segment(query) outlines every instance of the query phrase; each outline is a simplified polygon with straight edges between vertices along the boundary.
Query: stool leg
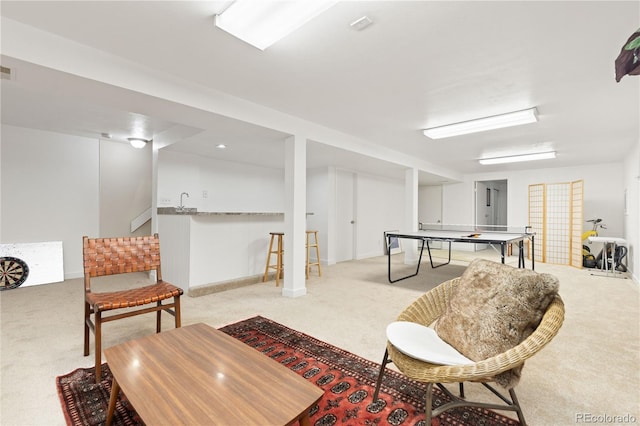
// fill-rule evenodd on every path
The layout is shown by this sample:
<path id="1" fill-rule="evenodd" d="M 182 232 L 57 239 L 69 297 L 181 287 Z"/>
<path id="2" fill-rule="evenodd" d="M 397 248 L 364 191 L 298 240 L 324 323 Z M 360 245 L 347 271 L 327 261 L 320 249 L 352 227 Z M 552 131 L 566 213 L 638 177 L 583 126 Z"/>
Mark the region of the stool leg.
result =
<path id="1" fill-rule="evenodd" d="M 317 233 L 319 231 L 306 231 L 306 278 L 308 279 L 310 274 L 310 270 L 311 266 L 318 266 L 318 276 L 321 277 L 320 257 L 318 240 Z M 316 260 L 314 264 L 310 260 L 310 251 L 313 246 L 315 248 L 315 252 Z M 314 240 L 313 243 L 310 238 L 313 234 Z"/>
<path id="2" fill-rule="evenodd" d="M 266 282 L 268 277 L 268 273 L 270 264 L 270 259 L 272 251 L 272 248 L 274 240 L 274 235 L 271 235 L 271 237 L 269 245 L 268 254 L 266 262 L 265 272 L 263 278 L 263 282 Z"/>
<path id="3" fill-rule="evenodd" d="M 306 276 L 307 280 L 309 278 L 310 270 L 310 262 L 309 258 L 310 252 L 310 234 L 308 231 L 306 234 Z"/>
<path id="4" fill-rule="evenodd" d="M 276 276 L 276 286 L 279 286 L 279 281 L 281 277 L 283 270 L 283 262 L 282 258 L 283 252 L 283 247 L 282 236 L 278 235 L 277 261 Z"/>
<path id="5" fill-rule="evenodd" d="M 317 232 L 314 233 L 315 242 L 316 256 L 318 271 L 318 276 L 320 277 L 322 276 L 321 273 L 320 258 L 319 245 L 317 234 Z"/>

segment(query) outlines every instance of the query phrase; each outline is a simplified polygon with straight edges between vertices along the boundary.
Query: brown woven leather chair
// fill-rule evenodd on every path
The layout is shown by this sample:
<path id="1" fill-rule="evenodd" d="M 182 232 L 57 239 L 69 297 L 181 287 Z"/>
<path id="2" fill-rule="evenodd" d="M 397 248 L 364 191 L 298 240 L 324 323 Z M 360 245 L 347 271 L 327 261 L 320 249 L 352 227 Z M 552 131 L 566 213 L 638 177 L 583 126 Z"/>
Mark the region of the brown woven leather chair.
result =
<path id="1" fill-rule="evenodd" d="M 494 376 L 518 366 L 534 355 L 550 342 L 558 332 L 564 320 L 564 304 L 560 297 L 556 296 L 547 309 L 540 323 L 534 332 L 518 345 L 502 353 L 481 361 L 464 365 L 443 365 L 433 364 L 405 355 L 388 341 L 372 401 L 377 401 L 380 388 L 386 365 L 391 362 L 406 376 L 414 380 L 427 383 L 425 412 L 427 425 L 431 425 L 432 418 L 450 409 L 463 406 L 479 407 L 491 409 L 515 411 L 522 425 L 526 423 L 514 390 L 509 388 L 510 399 L 489 384 Z M 443 283 L 419 297 L 399 315 L 397 321 L 407 321 L 429 326 L 445 312 L 448 302 L 460 278 L 458 277 Z M 465 400 L 463 382 L 480 382 L 504 403 L 495 404 Z M 432 407 L 432 390 L 434 383 L 453 400 L 433 410 Z M 453 395 L 442 383 L 459 383 L 460 395 Z"/>
<path id="2" fill-rule="evenodd" d="M 95 335 L 95 366 L 97 384 L 101 379 L 102 323 L 156 311 L 156 333 L 161 332 L 161 312 L 166 311 L 175 317 L 175 328 L 181 327 L 180 304 L 180 297 L 183 293 L 182 289 L 162 280 L 161 269 L 160 248 L 158 234 L 152 236 L 111 238 L 92 238 L 83 237 L 83 254 L 85 297 L 84 332 L 84 355 L 88 356 L 90 352 L 89 337 L 91 329 Z M 91 279 L 96 277 L 144 271 L 156 271 L 156 280 L 154 284 L 137 288 L 95 293 L 91 289 Z M 103 317 L 104 312 L 123 309 L 119 313 Z M 170 303 L 167 299 L 174 299 Z"/>

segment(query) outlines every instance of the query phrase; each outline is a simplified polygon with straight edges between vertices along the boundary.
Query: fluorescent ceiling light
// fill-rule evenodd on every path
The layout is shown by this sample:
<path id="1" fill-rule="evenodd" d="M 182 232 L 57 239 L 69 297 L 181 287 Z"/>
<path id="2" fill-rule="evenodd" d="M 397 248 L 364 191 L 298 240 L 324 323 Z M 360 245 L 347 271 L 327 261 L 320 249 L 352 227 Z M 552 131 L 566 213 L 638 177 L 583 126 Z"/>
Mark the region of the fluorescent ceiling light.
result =
<path id="1" fill-rule="evenodd" d="M 268 47 L 303 25 L 336 3 L 337 0 L 297 0 L 290 1 L 274 0 L 237 0 L 220 14 L 215 16 L 215 25 L 219 28 L 248 43 L 262 50 Z"/>
<path id="2" fill-rule="evenodd" d="M 432 139 L 437 139 L 479 132 L 537 122 L 537 111 L 535 107 L 529 109 L 463 122 L 441 126 L 423 130 L 424 135 Z"/>
<path id="3" fill-rule="evenodd" d="M 548 152 L 544 152 L 527 154 L 508 156 L 492 158 L 480 159 L 478 160 L 480 164 L 485 165 L 499 164 L 517 162 L 532 161 L 537 160 L 548 159 L 552 159 L 556 157 L 556 151 L 550 151 Z"/>

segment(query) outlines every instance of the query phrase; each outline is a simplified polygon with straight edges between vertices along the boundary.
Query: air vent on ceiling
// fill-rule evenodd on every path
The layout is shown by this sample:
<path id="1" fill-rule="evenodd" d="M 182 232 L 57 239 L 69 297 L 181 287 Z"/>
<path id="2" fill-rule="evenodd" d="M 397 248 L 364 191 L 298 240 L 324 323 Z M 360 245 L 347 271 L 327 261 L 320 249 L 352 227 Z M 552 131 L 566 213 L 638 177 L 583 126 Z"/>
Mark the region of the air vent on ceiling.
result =
<path id="1" fill-rule="evenodd" d="M 354 21 L 350 24 L 350 27 L 355 30 L 359 31 L 363 30 L 372 24 L 374 22 L 367 16 L 362 16 L 362 17 Z"/>
<path id="2" fill-rule="evenodd" d="M 7 67 L 3 66 L 0 66 L 0 73 L 1 79 L 10 80 L 14 79 L 13 78 L 13 74 L 11 69 Z"/>

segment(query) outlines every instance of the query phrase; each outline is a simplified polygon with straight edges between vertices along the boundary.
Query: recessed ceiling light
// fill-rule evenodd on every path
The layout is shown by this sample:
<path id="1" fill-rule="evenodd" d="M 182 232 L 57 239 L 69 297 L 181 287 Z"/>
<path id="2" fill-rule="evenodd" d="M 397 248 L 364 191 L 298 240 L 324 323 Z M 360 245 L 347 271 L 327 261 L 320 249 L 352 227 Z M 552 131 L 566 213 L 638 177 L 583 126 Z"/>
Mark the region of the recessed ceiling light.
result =
<path id="1" fill-rule="evenodd" d="M 227 146 L 225 144 L 219 143 L 221 144 L 217 144 L 216 147 L 216 148 L 221 149 L 225 149 Z"/>

